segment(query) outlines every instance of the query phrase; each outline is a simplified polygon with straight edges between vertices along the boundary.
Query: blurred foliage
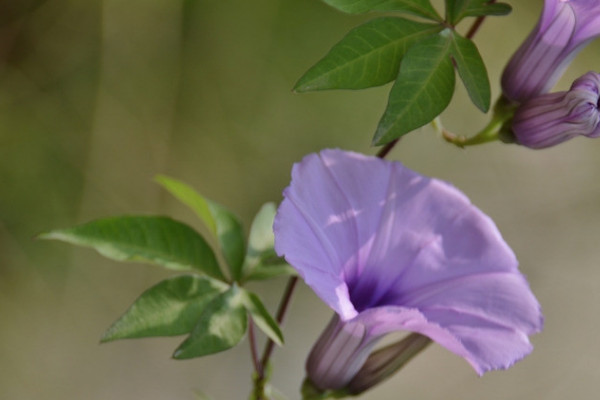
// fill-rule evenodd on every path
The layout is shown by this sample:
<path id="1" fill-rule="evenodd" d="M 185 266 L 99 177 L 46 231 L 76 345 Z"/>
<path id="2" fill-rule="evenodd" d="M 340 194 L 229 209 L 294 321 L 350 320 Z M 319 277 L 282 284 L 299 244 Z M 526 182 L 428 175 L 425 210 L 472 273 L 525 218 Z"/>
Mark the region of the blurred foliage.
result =
<path id="1" fill-rule="evenodd" d="M 23 252 L 36 268 L 50 268 L 46 260 L 65 256 L 64 250 L 32 242 L 32 237 L 41 227 L 75 221 L 83 186 L 83 172 L 98 83 L 100 48 L 100 33 L 99 2 L 90 1 L 83 4 L 70 4 L 66 1 L 48 1 L 32 0 L 2 2 L 0 10 L 0 180 L 3 189 L 0 199 L 0 252 L 3 261 L 0 265 L 0 274 L 10 268 L 14 251 Z M 61 273 L 53 268 L 52 274 Z M 7 247 L 7 242 L 17 247 Z"/>
<path id="2" fill-rule="evenodd" d="M 0 399 L 192 398 L 192 388 L 199 387 L 216 399 L 237 399 L 247 394 L 251 381 L 230 385 L 230 376 L 251 376 L 247 348 L 198 361 L 174 362 L 167 358 L 180 340 L 162 343 L 151 339 L 96 346 L 102 332 L 142 291 L 167 275 L 145 266 L 123 266 L 61 244 L 32 240 L 41 232 L 118 214 L 166 214 L 202 229 L 193 214 L 151 181 L 160 172 L 182 180 L 238 214 L 246 228 L 262 203 L 281 200 L 281 190 L 288 184 L 291 164 L 310 152 L 332 146 L 373 154 L 370 138 L 385 106 L 389 86 L 359 92 L 337 91 L 295 95 L 290 91 L 299 77 L 328 51 L 345 32 L 374 16 L 343 14 L 317 0 L 129 0 L 3 0 L 0 5 L 0 311 L 4 326 L 0 333 Z M 477 378 L 467 364 L 433 346 L 391 383 L 368 396 L 384 400 L 402 397 L 423 399 L 540 398 L 593 398 L 600 375 L 600 348 L 594 345 L 600 299 L 596 238 L 600 233 L 598 142 L 577 139 L 559 148 L 537 153 L 497 144 L 462 152 L 446 144 L 431 132 L 407 137 L 391 156 L 424 173 L 450 180 L 495 220 L 521 260 L 522 267 L 545 310 L 547 330 L 534 338 L 535 353 L 510 371 Z M 273 383 L 287 393 L 297 393 L 305 355 L 331 312 L 302 287 L 284 328 L 287 346 L 275 354 Z M 507 18 L 489 19 L 475 39 L 489 70 L 493 98 L 498 95 L 498 76 L 506 60 L 533 25 L 543 2 L 511 2 L 515 11 Z M 443 113 L 445 127 L 471 135 L 484 122 L 462 88 L 457 88 L 457 104 Z M 567 74 L 571 80 L 598 63 L 597 42 L 583 51 Z M 260 291 L 271 313 L 282 286 L 265 284 Z M 428 384 L 435 369 L 436 385 Z"/>

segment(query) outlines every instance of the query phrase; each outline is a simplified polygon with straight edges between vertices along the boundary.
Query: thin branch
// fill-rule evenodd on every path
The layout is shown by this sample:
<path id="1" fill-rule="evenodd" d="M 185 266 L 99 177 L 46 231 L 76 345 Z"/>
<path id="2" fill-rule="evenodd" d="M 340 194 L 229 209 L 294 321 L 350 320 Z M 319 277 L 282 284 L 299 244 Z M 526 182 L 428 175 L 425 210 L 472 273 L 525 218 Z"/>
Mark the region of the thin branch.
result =
<path id="1" fill-rule="evenodd" d="M 393 148 L 400 139 L 401 138 L 398 138 L 393 141 L 389 143 L 388 143 L 381 148 L 375 156 L 382 159 L 386 157 L 387 155 Z"/>
<path id="2" fill-rule="evenodd" d="M 281 325 L 285 316 L 288 307 L 293 293 L 298 280 L 298 276 L 294 276 L 289 279 L 285 290 L 282 296 L 276 317 L 276 321 Z M 260 378 L 264 378 L 264 371 L 272 353 L 274 346 L 274 342 L 269 339 L 266 346 L 261 359 L 260 363 L 262 371 L 260 373 Z"/>

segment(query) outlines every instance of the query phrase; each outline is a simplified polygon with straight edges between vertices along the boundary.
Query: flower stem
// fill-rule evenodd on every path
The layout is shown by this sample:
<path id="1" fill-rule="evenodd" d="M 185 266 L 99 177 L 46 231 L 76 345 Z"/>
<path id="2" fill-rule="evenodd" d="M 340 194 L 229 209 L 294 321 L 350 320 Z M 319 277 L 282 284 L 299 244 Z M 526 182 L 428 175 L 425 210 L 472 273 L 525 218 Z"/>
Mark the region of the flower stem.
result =
<path id="1" fill-rule="evenodd" d="M 512 133 L 506 127 L 507 123 L 511 120 L 517 104 L 511 102 L 504 97 L 500 97 L 494 106 L 493 114 L 489 123 L 479 132 L 475 135 L 469 138 L 461 135 L 456 135 L 444 128 L 438 117 L 432 122 L 432 126 L 441 133 L 444 139 L 450 143 L 462 148 L 469 146 L 476 145 L 498 140 L 505 142 L 513 142 Z"/>
<path id="2" fill-rule="evenodd" d="M 375 156 L 382 159 L 386 157 L 387 155 L 393 148 L 400 139 L 399 137 L 391 142 L 388 143 L 381 148 Z"/>
<path id="3" fill-rule="evenodd" d="M 289 278 L 287 285 L 281 299 L 279 307 L 277 312 L 276 319 L 277 323 L 280 324 L 282 323 L 298 280 L 298 276 L 294 276 Z M 268 340 L 267 344 L 263 353 L 260 363 L 262 367 L 264 375 L 264 369 L 268 362 L 272 353 L 274 347 L 274 343 L 272 340 Z"/>

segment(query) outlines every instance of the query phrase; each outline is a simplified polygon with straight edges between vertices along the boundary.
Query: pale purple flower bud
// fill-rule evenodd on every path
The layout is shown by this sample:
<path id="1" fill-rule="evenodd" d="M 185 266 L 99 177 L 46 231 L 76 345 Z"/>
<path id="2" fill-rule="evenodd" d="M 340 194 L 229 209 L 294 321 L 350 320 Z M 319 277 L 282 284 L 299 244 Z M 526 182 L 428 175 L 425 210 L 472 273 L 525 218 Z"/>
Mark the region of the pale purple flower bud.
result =
<path id="1" fill-rule="evenodd" d="M 361 368 L 367 359 L 376 341 L 369 334 L 365 325 L 361 323 L 348 323 L 342 322 L 336 313 L 313 347 L 307 360 L 306 369 L 311 382 L 318 388 L 333 390 L 343 388 L 356 374 Z"/>
<path id="2" fill-rule="evenodd" d="M 512 130 L 518 143 L 527 147 L 537 149 L 553 146 L 577 136 L 600 137 L 600 113 L 599 109 L 600 89 L 600 75 L 593 72 L 588 72 L 573 83 L 569 91 L 545 94 L 533 98 L 520 105 L 516 111 L 512 123 Z"/>
<path id="3" fill-rule="evenodd" d="M 521 102 L 546 92 L 552 88 L 576 54 L 580 50 L 590 41 L 596 37 L 600 36 L 600 0 L 545 0 L 542 15 L 537 25 L 511 59 L 505 69 L 502 78 L 502 86 L 504 95 L 511 100 Z"/>
<path id="4" fill-rule="evenodd" d="M 382 380 L 394 369 L 387 351 L 369 359 L 373 346 L 388 333 L 399 331 L 415 332 L 427 337 L 467 360 L 479 374 L 492 369 L 507 368 L 530 352 L 532 348 L 528 335 L 541 330 L 542 320 L 539 306 L 524 277 L 518 271 L 516 258 L 489 217 L 473 206 L 463 194 L 447 183 L 420 175 L 399 163 L 339 150 L 325 150 L 318 154 L 311 154 L 293 167 L 291 185 L 286 189 L 274 223 L 275 250 L 297 270 L 304 280 L 337 314 L 316 343 L 307 361 L 308 387 L 315 387 L 322 391 L 339 389 L 361 391 Z"/>
<path id="5" fill-rule="evenodd" d="M 348 392 L 354 394 L 359 394 L 378 384 L 389 377 L 401 368 L 416 355 L 430 344 L 431 340 L 425 336 L 416 333 L 412 333 L 396 343 L 387 346 L 372 353 L 358 373 L 353 378 L 348 385 Z"/>

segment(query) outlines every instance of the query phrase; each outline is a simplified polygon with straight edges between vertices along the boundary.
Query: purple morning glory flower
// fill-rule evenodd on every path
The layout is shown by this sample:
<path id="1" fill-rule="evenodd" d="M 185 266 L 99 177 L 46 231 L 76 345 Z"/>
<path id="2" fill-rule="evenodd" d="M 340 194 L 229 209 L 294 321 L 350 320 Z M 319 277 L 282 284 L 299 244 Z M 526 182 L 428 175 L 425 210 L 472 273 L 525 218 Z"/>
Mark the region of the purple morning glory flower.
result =
<path id="1" fill-rule="evenodd" d="M 420 333 L 466 359 L 480 375 L 490 369 L 507 368 L 533 350 L 527 335 L 540 331 L 542 323 L 539 306 L 524 277 L 518 271 L 516 258 L 490 219 L 470 203 L 462 193 L 447 183 L 420 175 L 399 163 L 339 150 L 326 150 L 307 156 L 293 168 L 291 185 L 284 191 L 284 200 L 279 208 L 274 225 L 276 251 L 295 267 L 305 281 L 337 314 L 314 346 L 307 363 L 308 378 L 321 390 L 343 388 L 361 368 L 377 341 L 388 333 L 401 330 Z"/>
<path id="2" fill-rule="evenodd" d="M 600 137 L 600 113 L 599 109 L 600 91 L 600 75 L 590 71 L 573 82 L 569 91 L 545 94 L 533 98 L 520 105 L 516 111 L 512 123 L 512 127 L 517 143 L 532 148 L 538 149 L 553 146 L 580 135 L 591 137 Z"/>
<path id="3" fill-rule="evenodd" d="M 521 102 L 546 92 L 552 88 L 574 56 L 591 40 L 600 35 L 600 0 L 545 0 L 542 16 L 537 25 L 511 59 L 506 67 L 502 77 L 502 87 L 505 96 L 514 101 Z"/>

